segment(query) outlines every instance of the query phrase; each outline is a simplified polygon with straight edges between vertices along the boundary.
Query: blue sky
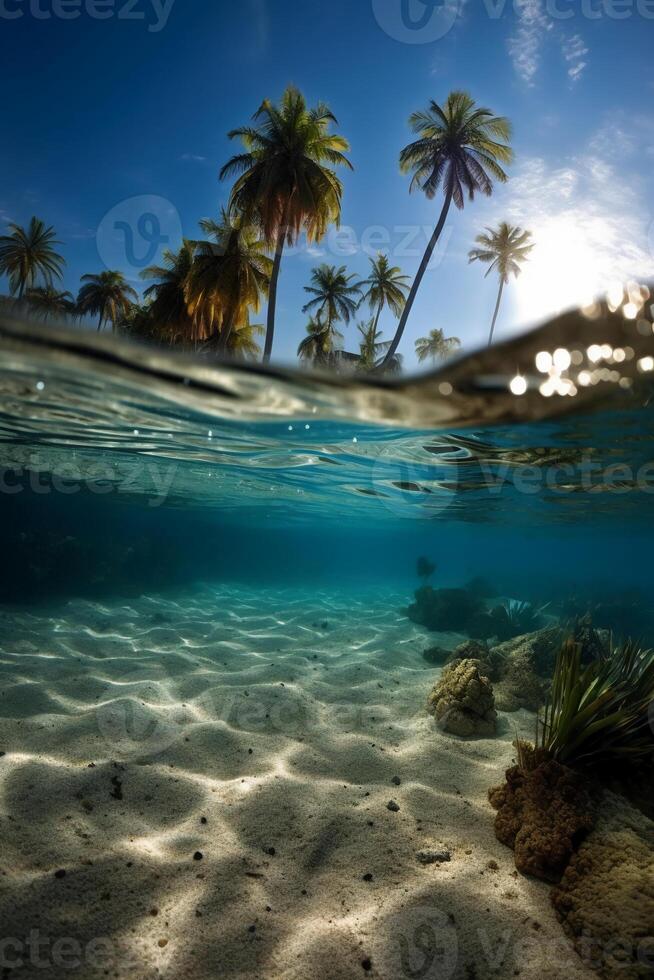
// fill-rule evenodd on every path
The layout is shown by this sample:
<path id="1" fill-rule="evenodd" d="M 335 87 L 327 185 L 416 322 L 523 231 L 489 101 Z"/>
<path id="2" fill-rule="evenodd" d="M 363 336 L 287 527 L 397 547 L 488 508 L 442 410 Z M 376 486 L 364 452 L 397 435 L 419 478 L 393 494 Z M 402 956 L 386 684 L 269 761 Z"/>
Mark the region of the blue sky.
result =
<path id="1" fill-rule="evenodd" d="M 419 0 L 240 0 L 162 0 L 173 5 L 164 13 L 158 0 L 62 0 L 4 0 L 0 0 L 0 71 L 5 95 L 0 112 L 0 222 L 26 222 L 34 213 L 56 227 L 68 263 L 64 286 L 76 293 L 81 274 L 117 266 L 138 285 L 138 267 L 148 250 L 152 225 L 137 226 L 142 213 L 154 213 L 160 231 L 175 246 L 181 233 L 194 238 L 199 217 L 216 215 L 230 188 L 217 180 L 220 167 L 237 147 L 226 138 L 228 129 L 246 123 L 264 96 L 277 98 L 290 81 L 302 88 L 310 102 L 327 100 L 351 144 L 354 173 L 344 174 L 343 233 L 311 251 L 302 246 L 285 258 L 280 285 L 276 356 L 292 360 L 307 318 L 301 312 L 311 268 L 320 261 L 347 265 L 352 272 L 365 276 L 370 254 L 381 245 L 412 276 L 441 205 L 408 191 L 408 179 L 399 173 L 398 152 L 410 139 L 408 114 L 458 87 L 513 122 L 516 157 L 509 183 L 490 200 L 480 198 L 450 216 L 436 266 L 426 276 L 402 345 L 408 367 L 414 366 L 413 340 L 436 326 L 461 337 L 467 347 L 484 342 L 497 286 L 465 258 L 477 232 L 505 217 L 533 230 L 538 245 L 523 279 L 509 289 L 497 334 L 504 337 L 619 278 L 654 278 L 654 112 L 654 4 L 649 0 L 463 0 L 444 0 L 445 10 L 432 11 Z M 435 40 L 405 28 L 400 18 L 402 2 L 417 20 L 424 13 L 429 30 L 451 11 L 450 28 Z M 116 219 L 134 228 L 132 253 L 113 229 Z M 347 345 L 355 347 L 354 326 L 345 332 Z M 394 320 L 383 320 L 389 336 Z"/>

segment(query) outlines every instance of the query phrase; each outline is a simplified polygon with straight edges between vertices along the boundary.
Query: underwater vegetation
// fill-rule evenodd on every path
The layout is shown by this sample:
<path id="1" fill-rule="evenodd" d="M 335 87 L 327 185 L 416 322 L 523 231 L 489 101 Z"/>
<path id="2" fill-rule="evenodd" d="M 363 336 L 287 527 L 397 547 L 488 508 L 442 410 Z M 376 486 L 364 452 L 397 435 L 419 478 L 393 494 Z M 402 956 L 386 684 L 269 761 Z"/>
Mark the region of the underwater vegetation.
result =
<path id="1" fill-rule="evenodd" d="M 621 952 L 617 962 L 610 956 L 592 964 L 597 974 L 610 980 L 619 968 L 621 976 L 637 979 L 651 974 L 654 916 L 654 824 L 645 813 L 652 800 L 629 793 L 631 783 L 646 781 L 651 795 L 651 764 L 654 759 L 654 740 L 651 725 L 654 700 L 654 651 L 629 640 L 615 646 L 590 627 L 588 617 L 577 624 L 576 633 L 587 645 L 570 637 L 560 646 L 544 711 L 538 719 L 535 744 L 516 739 L 517 764 L 506 771 L 505 783 L 489 790 L 489 802 L 496 811 L 495 833 L 499 841 L 513 849 L 517 870 L 556 884 L 551 897 L 557 915 L 581 956 L 587 956 L 582 940 L 586 934 L 609 943 L 619 921 Z M 624 793 L 636 801 L 640 811 L 625 799 Z"/>
<path id="2" fill-rule="evenodd" d="M 530 603 L 511 600 L 505 603 L 489 607 L 479 581 L 473 582 L 471 586 L 455 589 L 435 589 L 427 583 L 436 568 L 426 559 L 420 558 L 417 564 L 417 571 L 424 584 L 414 592 L 415 600 L 405 612 L 412 621 L 433 631 L 464 633 L 476 640 L 487 640 L 494 638 L 501 642 L 523 634 L 534 632 L 542 627 L 545 607 L 537 608 Z"/>
<path id="3" fill-rule="evenodd" d="M 551 690 L 537 738 L 537 748 L 558 761 L 570 765 L 597 769 L 619 762 L 624 765 L 645 758 L 654 758 L 654 742 L 649 717 L 654 698 L 654 650 L 642 648 L 630 640 L 611 650 L 609 654 L 582 665 L 582 647 L 572 641 L 564 644 L 558 656 Z"/>

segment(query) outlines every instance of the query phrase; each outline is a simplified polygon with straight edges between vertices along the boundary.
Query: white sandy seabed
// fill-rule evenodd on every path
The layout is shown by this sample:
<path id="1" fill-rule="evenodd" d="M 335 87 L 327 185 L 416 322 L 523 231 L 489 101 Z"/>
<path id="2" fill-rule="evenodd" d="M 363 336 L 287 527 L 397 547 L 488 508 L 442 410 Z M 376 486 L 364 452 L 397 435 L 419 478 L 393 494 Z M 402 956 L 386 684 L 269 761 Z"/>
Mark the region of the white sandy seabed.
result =
<path id="1" fill-rule="evenodd" d="M 439 671 L 426 665 L 421 651 L 436 642 L 452 647 L 460 638 L 428 634 L 400 612 L 407 596 L 259 591 L 209 586 L 180 594 L 111 602 L 74 601 L 40 612 L 4 612 L 0 646 L 0 881 L 0 976 L 200 980 L 303 980 L 499 978 L 571 978 L 591 976 L 568 945 L 550 907 L 548 885 L 516 875 L 512 853 L 496 841 L 487 793 L 511 763 L 516 729 L 529 736 L 535 719 L 527 713 L 500 716 L 500 734 L 494 739 L 464 741 L 439 732 L 423 706 Z M 415 855 L 426 848 L 449 852 L 451 860 L 423 865 Z"/>

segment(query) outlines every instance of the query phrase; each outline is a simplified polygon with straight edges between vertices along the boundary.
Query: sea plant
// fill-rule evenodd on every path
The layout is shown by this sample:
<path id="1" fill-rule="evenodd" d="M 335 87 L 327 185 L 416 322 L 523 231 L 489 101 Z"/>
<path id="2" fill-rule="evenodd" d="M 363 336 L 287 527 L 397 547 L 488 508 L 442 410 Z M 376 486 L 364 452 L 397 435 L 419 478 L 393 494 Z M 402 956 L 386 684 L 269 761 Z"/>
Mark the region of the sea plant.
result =
<path id="1" fill-rule="evenodd" d="M 651 713 L 654 702 L 654 649 L 643 649 L 631 639 L 612 650 L 608 655 L 583 666 L 581 645 L 570 641 L 565 642 L 558 656 L 550 695 L 536 735 L 536 750 L 545 752 L 548 756 L 565 765 L 598 768 L 617 762 L 632 762 L 654 758 L 654 736 Z"/>
<path id="2" fill-rule="evenodd" d="M 507 639 L 520 635 L 534 632 L 542 626 L 542 615 L 547 606 L 537 607 L 527 601 L 510 600 L 505 603 L 496 607 L 492 610 L 491 615 L 496 625 L 498 639 Z"/>

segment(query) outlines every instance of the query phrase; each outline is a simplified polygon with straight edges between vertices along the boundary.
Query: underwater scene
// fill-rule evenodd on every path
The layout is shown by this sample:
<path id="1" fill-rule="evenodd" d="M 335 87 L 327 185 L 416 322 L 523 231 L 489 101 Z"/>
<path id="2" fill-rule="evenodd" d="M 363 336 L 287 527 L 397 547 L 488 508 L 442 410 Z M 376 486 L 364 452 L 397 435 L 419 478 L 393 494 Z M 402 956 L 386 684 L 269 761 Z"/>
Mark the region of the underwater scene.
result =
<path id="1" fill-rule="evenodd" d="M 601 303 L 417 378 L 349 378 L 244 364 L 220 365 L 91 333 L 3 318 L 0 324 L 0 542 L 0 902 L 2 977 L 279 978 L 640 978 L 654 975 L 654 655 L 653 548 L 654 442 L 652 309 L 643 294 L 639 318 Z"/>

